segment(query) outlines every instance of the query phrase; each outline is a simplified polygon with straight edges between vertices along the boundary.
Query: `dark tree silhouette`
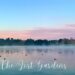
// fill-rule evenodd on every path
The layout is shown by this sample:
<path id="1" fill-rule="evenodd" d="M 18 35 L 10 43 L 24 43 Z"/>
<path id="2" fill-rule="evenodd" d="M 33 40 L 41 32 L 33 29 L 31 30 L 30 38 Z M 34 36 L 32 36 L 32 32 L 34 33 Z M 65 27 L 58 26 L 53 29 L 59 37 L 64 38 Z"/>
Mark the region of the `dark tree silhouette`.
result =
<path id="1" fill-rule="evenodd" d="M 56 40 L 48 40 L 44 39 L 46 40 L 38 39 L 37 40 L 31 39 L 24 40 L 18 39 L 9 38 L 3 39 L 1 37 L 0 41 L 0 45 L 53 45 L 66 44 L 75 44 L 75 39 L 65 39 L 67 38 Z"/>

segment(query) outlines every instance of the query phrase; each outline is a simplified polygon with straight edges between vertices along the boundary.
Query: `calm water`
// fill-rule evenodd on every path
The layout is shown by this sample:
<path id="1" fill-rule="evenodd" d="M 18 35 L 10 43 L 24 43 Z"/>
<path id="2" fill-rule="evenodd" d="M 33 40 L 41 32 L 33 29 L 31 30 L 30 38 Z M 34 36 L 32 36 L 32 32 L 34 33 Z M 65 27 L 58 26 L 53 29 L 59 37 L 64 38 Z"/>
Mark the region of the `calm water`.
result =
<path id="1" fill-rule="evenodd" d="M 75 75 L 75 46 L 69 45 L 65 46 L 65 45 L 60 46 L 62 45 L 58 46 L 0 46 L 0 75 Z"/>

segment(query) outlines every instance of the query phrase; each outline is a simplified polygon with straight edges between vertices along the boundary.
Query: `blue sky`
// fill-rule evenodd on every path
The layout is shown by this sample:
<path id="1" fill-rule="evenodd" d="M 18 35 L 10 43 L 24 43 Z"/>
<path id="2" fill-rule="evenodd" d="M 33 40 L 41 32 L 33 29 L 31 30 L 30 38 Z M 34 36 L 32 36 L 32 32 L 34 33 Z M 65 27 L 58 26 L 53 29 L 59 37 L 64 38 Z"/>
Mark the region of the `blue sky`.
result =
<path id="1" fill-rule="evenodd" d="M 67 24 L 75 24 L 75 0 L 0 0 L 0 30 L 25 30 L 30 29 L 41 28 L 39 27 L 44 28 L 56 28 L 61 27 Z"/>

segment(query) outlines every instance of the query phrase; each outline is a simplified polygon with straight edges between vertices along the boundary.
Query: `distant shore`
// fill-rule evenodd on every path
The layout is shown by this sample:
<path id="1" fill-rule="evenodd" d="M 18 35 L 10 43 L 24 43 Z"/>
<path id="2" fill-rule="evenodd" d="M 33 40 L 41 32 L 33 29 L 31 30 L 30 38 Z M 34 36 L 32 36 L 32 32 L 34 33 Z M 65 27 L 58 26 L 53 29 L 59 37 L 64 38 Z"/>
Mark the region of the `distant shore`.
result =
<path id="1" fill-rule="evenodd" d="M 24 45 L 30 46 L 28 45 L 35 46 L 42 46 L 55 45 L 71 45 L 69 44 L 74 45 L 75 45 L 75 39 L 67 39 L 67 38 L 56 40 L 49 40 L 45 39 L 45 40 L 40 39 L 34 40 L 35 39 L 30 39 L 24 40 L 11 38 L 8 38 L 4 39 L 0 39 L 0 46 L 6 46 L 4 45 L 11 46 L 15 45 L 18 46 L 26 46 Z"/>

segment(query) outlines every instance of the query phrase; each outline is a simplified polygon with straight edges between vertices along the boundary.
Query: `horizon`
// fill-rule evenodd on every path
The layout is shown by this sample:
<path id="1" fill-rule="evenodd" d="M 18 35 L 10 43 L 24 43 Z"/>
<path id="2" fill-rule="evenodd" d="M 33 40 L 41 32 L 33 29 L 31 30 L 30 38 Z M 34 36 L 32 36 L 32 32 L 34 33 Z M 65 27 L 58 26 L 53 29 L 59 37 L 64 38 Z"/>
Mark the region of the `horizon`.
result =
<path id="1" fill-rule="evenodd" d="M 37 40 L 45 40 L 50 41 L 55 40 L 53 41 L 58 40 L 56 41 L 61 40 L 66 40 L 64 39 L 69 40 L 75 40 L 75 39 L 71 38 L 65 38 L 53 39 L 34 39 L 30 38 L 24 39 L 15 38 L 11 38 L 7 37 L 8 38 L 0 38 L 0 40 L 9 40 L 7 39 L 12 40 L 12 39 L 15 40 L 22 40 L 20 41 L 32 40 L 36 41 Z"/>

